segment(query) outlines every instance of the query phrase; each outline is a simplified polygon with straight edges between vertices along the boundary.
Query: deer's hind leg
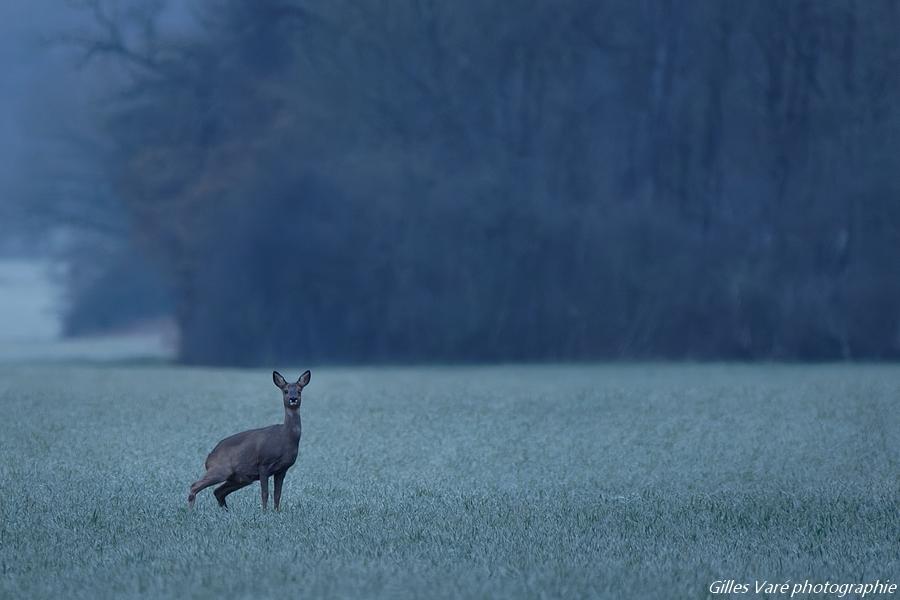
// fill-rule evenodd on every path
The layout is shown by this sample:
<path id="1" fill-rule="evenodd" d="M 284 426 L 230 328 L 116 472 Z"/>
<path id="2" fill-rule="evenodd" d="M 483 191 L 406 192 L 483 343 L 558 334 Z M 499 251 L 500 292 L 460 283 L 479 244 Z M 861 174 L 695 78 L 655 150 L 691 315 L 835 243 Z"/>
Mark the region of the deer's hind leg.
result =
<path id="1" fill-rule="evenodd" d="M 242 483 L 227 479 L 225 483 L 214 490 L 214 494 L 220 506 L 226 510 L 228 509 L 226 498 L 228 495 L 248 485 L 253 482 L 246 482 Z"/>
<path id="2" fill-rule="evenodd" d="M 206 488 L 226 480 L 228 476 L 227 472 L 223 470 L 209 470 L 204 476 L 193 484 L 192 485 L 188 497 L 188 502 L 189 508 L 192 508 L 195 500 L 196 494 Z"/>

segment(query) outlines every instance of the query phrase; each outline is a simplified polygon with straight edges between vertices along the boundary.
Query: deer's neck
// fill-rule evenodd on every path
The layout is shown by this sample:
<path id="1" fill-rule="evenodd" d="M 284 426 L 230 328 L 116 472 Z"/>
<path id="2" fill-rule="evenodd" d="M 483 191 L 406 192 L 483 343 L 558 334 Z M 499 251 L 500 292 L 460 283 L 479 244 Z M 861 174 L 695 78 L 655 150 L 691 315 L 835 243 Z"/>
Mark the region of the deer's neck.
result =
<path id="1" fill-rule="evenodd" d="M 299 411 L 300 410 L 285 408 L 284 426 L 285 430 L 292 439 L 299 441 L 301 433 L 301 421 Z"/>

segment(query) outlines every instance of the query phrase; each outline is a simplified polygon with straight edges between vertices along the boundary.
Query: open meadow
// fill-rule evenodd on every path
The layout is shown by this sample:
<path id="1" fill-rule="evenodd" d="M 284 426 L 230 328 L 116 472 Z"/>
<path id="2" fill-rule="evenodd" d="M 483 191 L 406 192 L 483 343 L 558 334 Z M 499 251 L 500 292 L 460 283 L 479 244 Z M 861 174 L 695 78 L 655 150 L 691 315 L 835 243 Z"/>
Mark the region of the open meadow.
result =
<path id="1" fill-rule="evenodd" d="M 260 511 L 258 484 L 229 496 L 230 512 L 220 511 L 209 489 L 200 494 L 193 512 L 185 505 L 189 485 L 203 473 L 204 458 L 218 440 L 239 430 L 282 422 L 281 398 L 268 370 L 214 370 L 158 366 L 108 367 L 48 364 L 0 366 L 0 598 L 211 597 L 430 597 L 521 598 L 525 597 L 706 598 L 716 579 L 857 582 L 900 578 L 900 366 L 814 366 L 647 365 L 420 368 L 315 368 L 302 405 L 303 432 L 297 464 L 287 475 L 281 513 Z M 294 379 L 305 366 L 277 366 Z"/>

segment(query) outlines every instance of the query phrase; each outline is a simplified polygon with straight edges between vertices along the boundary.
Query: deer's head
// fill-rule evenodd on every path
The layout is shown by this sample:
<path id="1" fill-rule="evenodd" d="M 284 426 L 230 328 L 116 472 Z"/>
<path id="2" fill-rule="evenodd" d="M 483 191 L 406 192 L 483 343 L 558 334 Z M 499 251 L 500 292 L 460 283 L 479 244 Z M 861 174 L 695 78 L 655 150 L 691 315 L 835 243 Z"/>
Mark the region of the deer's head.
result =
<path id="1" fill-rule="evenodd" d="M 288 383 L 282 375 L 276 371 L 273 371 L 273 380 L 275 384 L 283 393 L 283 401 L 285 408 L 292 410 L 296 410 L 300 407 L 302 390 L 309 382 L 312 374 L 307 369 L 295 383 Z"/>

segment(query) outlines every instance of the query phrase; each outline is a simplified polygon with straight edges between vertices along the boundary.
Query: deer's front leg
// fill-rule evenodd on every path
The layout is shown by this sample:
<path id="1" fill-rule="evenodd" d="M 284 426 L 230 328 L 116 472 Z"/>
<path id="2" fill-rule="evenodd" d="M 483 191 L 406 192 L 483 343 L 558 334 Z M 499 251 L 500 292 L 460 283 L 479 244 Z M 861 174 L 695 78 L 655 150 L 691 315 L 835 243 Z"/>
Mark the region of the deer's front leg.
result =
<path id="1" fill-rule="evenodd" d="M 259 481 L 260 481 L 261 493 L 262 509 L 266 511 L 268 499 L 268 474 L 264 473 L 261 473 Z"/>
<path id="2" fill-rule="evenodd" d="M 282 490 L 282 486 L 286 472 L 287 471 L 281 471 L 281 472 L 274 474 L 274 507 L 276 511 L 279 510 Z"/>

